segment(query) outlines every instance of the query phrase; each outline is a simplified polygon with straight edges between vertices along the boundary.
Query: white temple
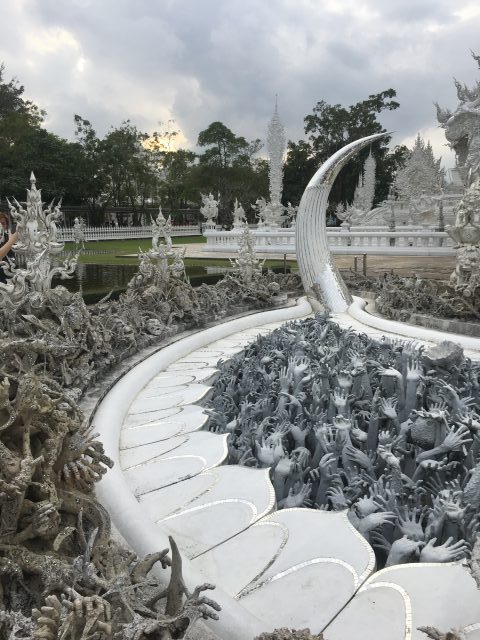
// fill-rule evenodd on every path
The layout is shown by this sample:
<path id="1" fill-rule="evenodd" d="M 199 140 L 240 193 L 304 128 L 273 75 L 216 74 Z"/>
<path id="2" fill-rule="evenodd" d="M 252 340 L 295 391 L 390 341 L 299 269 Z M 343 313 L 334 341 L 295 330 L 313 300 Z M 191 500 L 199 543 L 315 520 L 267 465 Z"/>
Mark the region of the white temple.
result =
<path id="1" fill-rule="evenodd" d="M 399 170 L 388 198 L 378 206 L 373 207 L 375 191 L 375 159 L 370 151 L 359 178 L 352 203 L 337 208 L 336 215 L 343 221 L 340 227 L 328 227 L 329 250 L 338 254 L 382 254 L 386 252 L 399 255 L 451 255 L 455 253 L 454 242 L 444 228 L 455 223 L 455 213 L 464 191 L 464 179 L 461 168 L 469 149 L 457 149 L 460 143 L 451 143 L 448 129 L 445 135 L 457 152 L 458 165 L 452 173 L 455 179 L 452 184 L 446 184 L 440 159 L 435 158 L 429 141 L 425 142 L 419 134 L 404 167 Z M 257 211 L 258 225 L 251 229 L 257 251 L 265 253 L 296 254 L 295 239 L 295 217 L 292 206 L 286 207 L 281 204 L 284 154 L 286 136 L 276 106 L 267 131 L 267 146 L 269 157 L 269 181 L 270 203 L 259 197 L 253 207 Z M 202 250 L 209 252 L 235 252 L 239 249 L 241 228 L 236 216 L 237 223 L 231 231 L 222 230 L 211 224 L 204 232 L 207 242 Z M 437 114 L 441 123 L 453 114 L 442 111 L 437 105 Z M 465 88 L 457 84 L 460 100 L 466 99 Z"/>

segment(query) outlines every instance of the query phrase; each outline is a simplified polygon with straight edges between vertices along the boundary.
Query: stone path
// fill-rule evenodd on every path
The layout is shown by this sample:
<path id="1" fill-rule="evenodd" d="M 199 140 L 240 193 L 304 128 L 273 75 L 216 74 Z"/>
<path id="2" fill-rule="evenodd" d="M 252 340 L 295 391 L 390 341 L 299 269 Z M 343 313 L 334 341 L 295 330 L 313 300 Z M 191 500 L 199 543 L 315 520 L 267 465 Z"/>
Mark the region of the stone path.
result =
<path id="1" fill-rule="evenodd" d="M 222 637 L 251 639 L 260 630 L 268 631 L 278 627 L 309 628 L 316 633 L 325 629 L 326 640 L 354 638 L 373 640 L 410 640 L 423 638 L 415 626 L 434 624 L 444 630 L 480 621 L 480 599 L 473 580 L 460 564 L 395 567 L 376 573 L 373 549 L 350 524 L 345 512 L 326 512 L 307 509 L 276 510 L 275 497 L 268 471 L 224 464 L 227 456 L 227 436 L 203 431 L 208 416 L 197 403 L 207 398 L 217 363 L 240 351 L 260 334 L 266 334 L 281 325 L 282 321 L 263 323 L 210 340 L 197 339 L 198 348 L 179 350 L 182 355 L 165 366 L 153 356 L 128 374 L 145 381 L 129 397 L 127 380 L 116 400 L 125 403 L 118 434 L 111 439 L 119 463 L 122 486 L 110 483 L 100 496 L 120 531 L 140 554 L 162 548 L 165 537 L 172 534 L 194 575 L 221 588 L 223 594 L 221 619 L 211 627 Z M 480 638 L 477 626 L 470 628 L 468 638 Z M 352 320 L 349 325 L 365 332 L 365 326 Z M 140 540 L 148 529 L 149 543 Z M 105 416 L 100 409 L 97 413 L 98 423 Z M 348 317 L 335 318 L 348 326 Z M 378 332 L 368 329 L 377 338 Z M 107 395 L 105 411 L 109 410 Z"/>

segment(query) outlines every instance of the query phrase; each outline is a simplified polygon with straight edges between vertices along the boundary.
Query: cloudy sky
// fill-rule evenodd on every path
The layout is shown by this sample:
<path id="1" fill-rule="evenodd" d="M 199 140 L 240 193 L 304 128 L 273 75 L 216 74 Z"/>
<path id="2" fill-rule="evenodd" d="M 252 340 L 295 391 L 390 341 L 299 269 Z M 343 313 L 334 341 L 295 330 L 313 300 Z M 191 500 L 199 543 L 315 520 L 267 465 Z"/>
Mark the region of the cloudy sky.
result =
<path id="1" fill-rule="evenodd" d="M 73 116 L 75 112 L 90 120 L 100 135 L 127 118 L 149 133 L 172 118 L 183 133 L 185 145 L 193 147 L 199 132 L 217 119 L 248 139 L 263 138 L 278 93 L 279 111 L 290 139 L 297 140 L 303 136 L 303 119 L 319 100 L 347 105 L 390 87 L 396 89 L 401 108 L 381 116 L 384 126 L 396 132 L 393 142 L 411 144 L 418 131 L 431 141 L 437 156 L 442 155 L 447 166 L 454 164 L 451 152 L 445 147 L 443 134 L 436 124 L 433 102 L 438 101 L 442 106 L 455 107 L 457 103 L 452 76 L 470 85 L 480 78 L 480 73 L 468 50 L 480 51 L 480 2 L 476 0 L 0 0 L 0 22 L 3 26 L 0 42 L 0 59 L 5 62 L 7 79 L 14 75 L 25 85 L 26 95 L 48 111 L 47 128 L 69 139 L 73 137 Z"/>

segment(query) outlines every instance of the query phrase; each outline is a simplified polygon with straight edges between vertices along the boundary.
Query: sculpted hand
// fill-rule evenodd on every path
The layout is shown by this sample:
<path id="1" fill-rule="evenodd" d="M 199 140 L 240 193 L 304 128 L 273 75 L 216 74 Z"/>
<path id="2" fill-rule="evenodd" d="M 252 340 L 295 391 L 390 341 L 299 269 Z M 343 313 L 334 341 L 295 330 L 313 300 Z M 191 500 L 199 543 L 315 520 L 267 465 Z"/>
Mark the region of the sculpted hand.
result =
<path id="1" fill-rule="evenodd" d="M 406 377 L 407 381 L 414 381 L 416 382 L 420 380 L 423 374 L 423 371 L 419 361 L 418 357 L 413 356 L 409 358 L 407 369 L 407 375 Z"/>
<path id="2" fill-rule="evenodd" d="M 380 409 L 384 416 L 391 419 L 395 419 L 398 417 L 396 409 L 398 401 L 396 397 L 391 397 L 387 398 L 380 398 Z"/>
<path id="3" fill-rule="evenodd" d="M 469 429 L 464 424 L 457 427 L 454 426 L 449 428 L 446 437 L 441 447 L 445 452 L 459 451 L 465 446 L 472 443 L 473 441 L 470 435 Z"/>
<path id="4" fill-rule="evenodd" d="M 372 513 L 365 517 L 360 520 L 358 527 L 359 533 L 365 534 L 372 530 L 376 528 L 384 525 L 389 524 L 393 525 L 397 516 L 392 512 L 379 512 L 377 513 Z"/>
<path id="5" fill-rule="evenodd" d="M 303 484 L 299 491 L 295 495 L 293 488 L 290 489 L 288 496 L 284 500 L 280 501 L 279 506 L 282 508 L 296 508 L 304 506 L 310 506 L 312 502 L 308 500 L 311 488 L 311 483 L 306 483 L 308 484 Z"/>
<path id="6" fill-rule="evenodd" d="M 397 370 L 393 368 L 385 368 L 381 366 L 377 368 L 377 373 L 381 375 L 383 377 L 391 377 L 396 379 L 400 379 L 402 378 L 402 374 Z"/>
<path id="7" fill-rule="evenodd" d="M 422 546 L 422 542 L 409 539 L 407 536 L 405 536 L 393 542 L 386 563 L 386 567 L 409 562 L 413 555 L 418 556 L 420 547 Z"/>
<path id="8" fill-rule="evenodd" d="M 293 470 L 294 462 L 287 456 L 280 459 L 277 463 L 275 470 L 275 474 L 286 477 L 290 476 Z"/>
<path id="9" fill-rule="evenodd" d="M 422 550 L 420 556 L 420 562 L 432 562 L 437 563 L 450 562 L 462 559 L 466 554 L 468 550 L 468 545 L 463 539 L 453 544 L 453 538 L 451 537 L 446 540 L 444 544 L 437 546 L 433 546 L 438 538 L 432 538 Z"/>
<path id="10" fill-rule="evenodd" d="M 336 465 L 336 456 L 332 453 L 327 453 L 321 458 L 319 463 L 318 468 L 322 477 L 326 478 L 331 477 L 334 473 L 334 469 Z"/>
<path id="11" fill-rule="evenodd" d="M 363 518 L 379 510 L 379 506 L 372 497 L 362 496 L 364 497 L 359 498 L 355 504 L 355 508 L 359 517 Z"/>
<path id="12" fill-rule="evenodd" d="M 399 469 L 400 467 L 400 459 L 395 456 L 389 448 L 379 445 L 377 450 L 380 456 L 386 463 L 389 467 Z"/>
<path id="13" fill-rule="evenodd" d="M 348 508 L 348 503 L 343 491 L 340 487 L 331 487 L 327 492 L 327 496 L 332 504 L 334 510 L 342 510 Z"/>
<path id="14" fill-rule="evenodd" d="M 402 534 L 415 541 L 424 541 L 425 537 L 424 531 L 421 523 L 423 518 L 424 513 L 422 509 L 414 508 L 411 512 L 405 506 L 402 511 L 397 510 L 398 520 L 398 526 Z"/>
<path id="15" fill-rule="evenodd" d="M 260 462 L 266 466 L 272 466 L 274 463 L 274 451 L 272 447 L 267 445 L 264 438 L 262 440 L 262 444 L 256 443 L 256 449 L 257 457 Z"/>
<path id="16" fill-rule="evenodd" d="M 351 445 L 346 445 L 344 448 L 344 453 L 350 461 L 366 469 L 372 469 L 373 467 L 372 462 L 367 454 L 356 448 Z"/>

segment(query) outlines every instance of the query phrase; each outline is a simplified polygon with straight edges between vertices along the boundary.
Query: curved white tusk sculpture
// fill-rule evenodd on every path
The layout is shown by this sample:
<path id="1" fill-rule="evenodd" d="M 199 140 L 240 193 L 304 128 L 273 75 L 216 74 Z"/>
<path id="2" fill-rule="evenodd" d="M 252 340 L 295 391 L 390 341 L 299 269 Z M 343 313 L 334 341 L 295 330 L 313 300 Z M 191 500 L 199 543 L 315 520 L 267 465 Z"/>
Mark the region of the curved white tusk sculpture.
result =
<path id="1" fill-rule="evenodd" d="M 362 138 L 345 146 L 328 159 L 318 170 L 307 185 L 301 200 L 297 216 L 296 229 L 296 243 L 297 259 L 304 289 L 308 296 L 318 301 L 328 312 L 344 312 L 353 301 L 341 276 L 333 261 L 328 247 L 326 223 L 326 210 L 330 191 L 335 179 L 345 164 L 360 150 L 371 143 L 389 134 L 386 132 Z"/>

